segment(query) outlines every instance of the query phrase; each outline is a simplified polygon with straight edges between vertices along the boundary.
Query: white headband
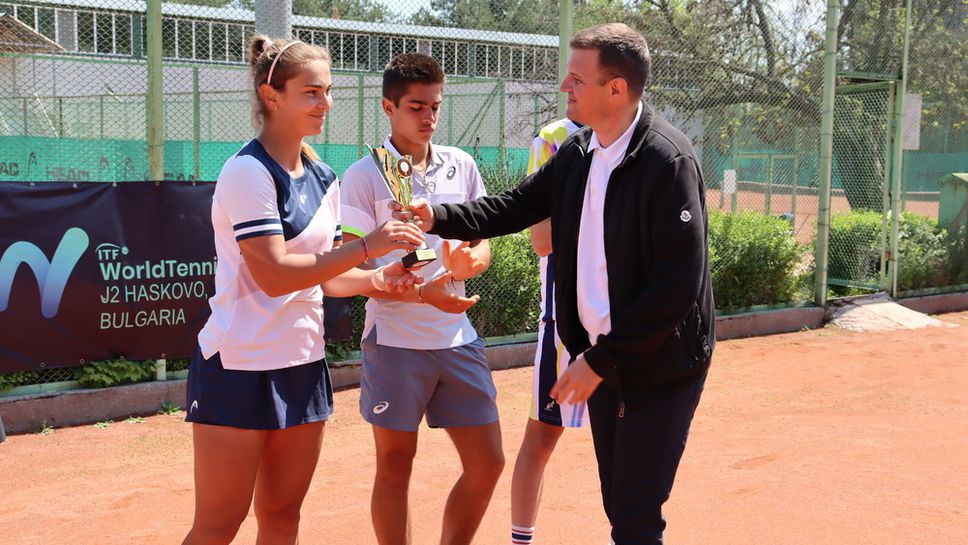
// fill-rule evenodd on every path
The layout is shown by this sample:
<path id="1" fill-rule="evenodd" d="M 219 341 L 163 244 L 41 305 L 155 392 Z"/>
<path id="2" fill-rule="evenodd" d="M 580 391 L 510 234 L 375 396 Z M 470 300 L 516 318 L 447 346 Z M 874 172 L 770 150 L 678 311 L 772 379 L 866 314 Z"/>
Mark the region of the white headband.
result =
<path id="1" fill-rule="evenodd" d="M 283 54 L 289 47 L 298 43 L 302 43 L 301 41 L 295 40 L 284 45 L 274 57 L 268 73 L 267 82 L 265 82 L 271 86 L 271 80 L 276 64 L 279 59 Z"/>

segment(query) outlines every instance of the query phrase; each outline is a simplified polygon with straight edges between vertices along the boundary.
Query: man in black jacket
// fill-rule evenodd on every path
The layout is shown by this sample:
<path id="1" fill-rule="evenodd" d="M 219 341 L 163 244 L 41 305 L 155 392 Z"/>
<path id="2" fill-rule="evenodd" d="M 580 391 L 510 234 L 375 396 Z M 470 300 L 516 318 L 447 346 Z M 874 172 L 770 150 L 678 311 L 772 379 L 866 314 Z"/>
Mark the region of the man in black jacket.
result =
<path id="1" fill-rule="evenodd" d="M 516 232 L 551 217 L 559 335 L 574 360 L 551 392 L 556 401 L 588 401 L 605 511 L 612 525 L 612 539 L 616 545 L 661 544 L 665 524 L 660 507 L 668 499 L 715 345 L 714 307 L 707 256 L 707 218 L 702 174 L 691 141 L 641 100 L 651 64 L 645 39 L 626 25 L 614 23 L 583 30 L 572 39 L 567 75 L 560 89 L 568 94 L 567 117 L 587 126 L 574 134 L 540 170 L 525 179 L 518 187 L 500 194 L 461 204 L 432 205 L 418 201 L 411 208 L 414 219 L 426 230 L 446 238 L 473 240 Z"/>

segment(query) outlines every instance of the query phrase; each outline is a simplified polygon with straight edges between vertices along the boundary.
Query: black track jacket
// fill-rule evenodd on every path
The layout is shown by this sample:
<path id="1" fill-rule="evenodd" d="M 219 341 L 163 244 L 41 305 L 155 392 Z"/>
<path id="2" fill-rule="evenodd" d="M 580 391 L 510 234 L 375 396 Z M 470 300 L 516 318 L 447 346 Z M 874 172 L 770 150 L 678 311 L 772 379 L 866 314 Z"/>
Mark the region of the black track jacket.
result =
<path id="1" fill-rule="evenodd" d="M 579 318 L 576 293 L 578 229 L 592 155 L 586 152 L 592 131 L 588 126 L 576 132 L 543 166 L 514 189 L 460 204 L 434 205 L 435 223 L 430 232 L 451 239 L 472 240 L 515 233 L 550 216 L 556 267 L 554 271 L 558 332 L 572 357 L 583 352 L 590 366 L 611 388 L 630 391 L 651 389 L 699 375 L 709 367 L 715 342 L 714 304 L 708 262 L 707 239 L 708 232 L 703 179 L 698 161 L 689 139 L 645 104 L 624 158 L 610 176 L 605 198 L 604 239 L 609 294 L 611 331 L 591 345 Z"/>

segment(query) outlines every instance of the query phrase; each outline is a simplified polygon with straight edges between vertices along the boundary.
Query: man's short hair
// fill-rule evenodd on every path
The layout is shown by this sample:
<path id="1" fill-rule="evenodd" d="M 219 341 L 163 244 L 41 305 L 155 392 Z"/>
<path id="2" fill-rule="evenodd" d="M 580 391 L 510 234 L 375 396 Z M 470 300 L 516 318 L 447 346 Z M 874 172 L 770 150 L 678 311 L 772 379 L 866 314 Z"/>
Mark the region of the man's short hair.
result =
<path id="1" fill-rule="evenodd" d="M 431 56 L 420 53 L 405 53 L 392 57 L 384 69 L 383 76 L 382 89 L 383 97 L 390 99 L 395 105 L 399 105 L 400 99 L 406 94 L 408 86 L 413 83 L 433 84 L 445 82 L 445 75 L 438 62 Z"/>
<path id="2" fill-rule="evenodd" d="M 619 76 L 627 81 L 630 94 L 641 98 L 650 75 L 651 59 L 647 43 L 642 35 L 624 23 L 608 23 L 582 30 L 571 39 L 570 44 L 571 49 L 595 50 L 599 52 L 599 64 L 601 72 L 608 80 Z"/>

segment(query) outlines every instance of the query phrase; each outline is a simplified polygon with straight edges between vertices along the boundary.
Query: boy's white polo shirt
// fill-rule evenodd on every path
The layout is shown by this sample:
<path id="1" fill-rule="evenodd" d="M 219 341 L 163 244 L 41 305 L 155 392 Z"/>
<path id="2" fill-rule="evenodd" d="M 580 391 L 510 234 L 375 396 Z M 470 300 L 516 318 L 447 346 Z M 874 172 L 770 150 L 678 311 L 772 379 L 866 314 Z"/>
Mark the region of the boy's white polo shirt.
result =
<path id="1" fill-rule="evenodd" d="M 363 338 L 367 336 L 373 327 L 377 327 L 377 344 L 387 346 L 412 349 L 440 349 L 461 346 L 477 340 L 477 334 L 465 313 L 455 314 L 444 312 L 431 305 L 370 298 L 366 306 L 366 316 Z M 412 177 L 414 198 L 424 198 L 434 204 L 465 202 L 486 195 L 484 185 L 474 159 L 467 153 L 455 147 L 432 145 L 426 171 L 423 175 L 415 171 Z M 341 181 L 342 217 L 343 232 L 364 236 L 392 218 L 389 206 L 392 197 L 371 157 L 367 154 L 348 168 Z M 426 244 L 436 251 L 438 258 L 415 272 L 429 280 L 442 272 L 443 239 L 436 235 L 426 234 Z M 381 266 L 401 259 L 407 253 L 401 249 L 370 261 L 373 266 Z M 394 148 L 388 136 L 382 145 L 398 158 L 401 154 Z M 456 282 L 456 292 L 465 295 L 464 282 Z M 461 242 L 452 240 L 451 248 Z"/>

